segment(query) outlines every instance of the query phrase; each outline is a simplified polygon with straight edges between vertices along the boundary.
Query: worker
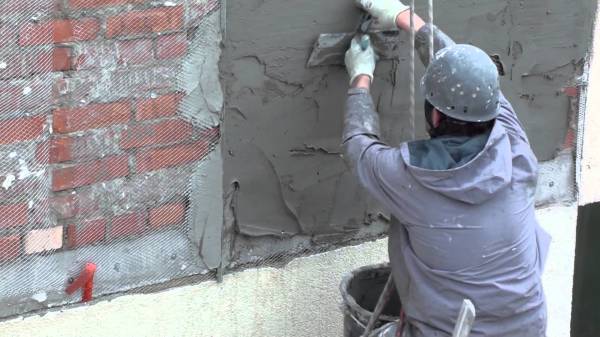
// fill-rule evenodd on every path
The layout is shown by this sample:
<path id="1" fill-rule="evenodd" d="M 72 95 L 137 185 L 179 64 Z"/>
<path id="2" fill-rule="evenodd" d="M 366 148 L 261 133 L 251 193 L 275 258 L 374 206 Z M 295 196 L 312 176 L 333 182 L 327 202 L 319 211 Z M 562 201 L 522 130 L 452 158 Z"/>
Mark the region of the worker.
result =
<path id="1" fill-rule="evenodd" d="M 371 45 L 365 48 L 355 37 L 345 59 L 350 78 L 343 134 L 344 156 L 367 191 L 393 214 L 389 234 L 389 256 L 394 283 L 403 307 L 402 332 L 396 336 L 415 337 L 451 337 L 463 299 L 470 299 L 475 305 L 477 317 L 471 331 L 471 337 L 545 337 L 547 315 L 541 275 L 550 240 L 549 235 L 541 229 L 536 219 L 534 204 L 538 164 L 527 137 L 512 107 L 500 90 L 498 68 L 487 54 L 474 46 L 455 43 L 435 26 L 431 26 L 415 15 L 416 49 L 426 69 L 420 85 L 423 94 L 426 125 L 430 139 L 407 142 L 397 147 L 387 146 L 380 135 L 379 118 L 369 91 L 374 78 L 376 55 Z M 359 6 L 371 14 L 377 28 L 410 30 L 410 12 L 407 6 L 396 0 L 356 0 Z M 433 30 L 435 56 L 429 65 L 429 34 Z"/>

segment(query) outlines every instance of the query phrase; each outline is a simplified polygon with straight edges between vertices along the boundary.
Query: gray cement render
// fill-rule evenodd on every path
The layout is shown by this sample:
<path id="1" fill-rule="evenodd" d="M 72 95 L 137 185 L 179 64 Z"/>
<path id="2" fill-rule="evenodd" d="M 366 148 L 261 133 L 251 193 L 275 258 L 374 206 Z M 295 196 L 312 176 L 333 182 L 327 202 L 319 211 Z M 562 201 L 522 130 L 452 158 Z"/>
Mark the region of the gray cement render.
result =
<path id="1" fill-rule="evenodd" d="M 320 33 L 352 31 L 356 27 L 358 12 L 347 0 L 283 2 L 272 0 L 251 1 L 229 1 L 227 5 L 227 36 L 220 67 L 226 99 L 223 130 L 224 185 L 227 189 L 235 181 L 239 186 L 234 207 L 236 229 L 244 238 L 237 241 L 251 241 L 248 237 L 271 237 L 281 241 L 301 234 L 316 242 L 324 239 L 356 238 L 367 233 L 381 212 L 358 185 L 340 157 L 340 140 L 347 76 L 343 67 L 305 68 L 314 41 Z M 503 91 L 514 106 L 524 125 L 537 155 L 542 162 L 553 159 L 564 140 L 569 120 L 570 100 L 560 90 L 580 73 L 587 50 L 595 2 L 588 0 L 566 2 L 559 0 L 506 1 L 490 0 L 476 2 L 461 0 L 436 3 L 436 23 L 458 42 L 474 44 L 501 57 L 507 74 L 502 80 Z M 408 46 L 399 50 L 398 60 L 380 62 L 376 70 L 373 96 L 381 118 L 385 138 L 391 145 L 409 139 L 412 132 L 408 111 Z M 562 200 L 571 169 L 560 157 L 542 167 L 539 197 L 542 203 L 552 200 Z M 416 119 L 417 137 L 424 137 L 422 111 L 419 104 Z M 424 71 L 417 61 L 417 77 Z M 416 11 L 424 13 L 423 3 Z"/>

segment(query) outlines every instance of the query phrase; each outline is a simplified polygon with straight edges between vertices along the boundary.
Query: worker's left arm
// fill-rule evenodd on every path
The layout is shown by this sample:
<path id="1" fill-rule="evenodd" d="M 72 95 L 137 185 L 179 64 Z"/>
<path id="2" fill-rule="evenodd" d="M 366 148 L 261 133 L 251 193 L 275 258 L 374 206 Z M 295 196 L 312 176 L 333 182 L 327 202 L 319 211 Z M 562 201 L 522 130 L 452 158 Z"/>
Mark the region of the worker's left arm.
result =
<path id="1" fill-rule="evenodd" d="M 372 195 L 391 210 L 394 206 L 385 182 L 390 172 L 394 172 L 396 177 L 399 170 L 403 168 L 399 150 L 388 146 L 380 140 L 380 134 L 379 117 L 375 109 L 370 92 L 370 88 L 376 61 L 374 52 L 370 46 L 364 50 L 354 42 L 346 56 L 346 64 L 351 80 L 346 105 L 344 120 L 344 128 L 342 140 L 345 160 L 356 172 L 360 182 Z"/>

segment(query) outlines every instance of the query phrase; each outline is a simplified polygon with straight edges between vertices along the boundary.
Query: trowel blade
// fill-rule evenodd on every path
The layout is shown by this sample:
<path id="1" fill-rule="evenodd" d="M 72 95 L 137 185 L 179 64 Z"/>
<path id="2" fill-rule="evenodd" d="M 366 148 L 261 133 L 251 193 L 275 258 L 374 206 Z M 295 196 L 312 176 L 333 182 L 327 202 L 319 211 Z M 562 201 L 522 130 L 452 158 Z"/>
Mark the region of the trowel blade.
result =
<path id="1" fill-rule="evenodd" d="M 344 65 L 344 56 L 350 45 L 352 39 L 356 33 L 326 33 L 320 35 L 314 45 L 313 50 L 307 63 L 308 67 L 328 66 L 337 65 Z M 380 59 L 391 59 L 398 57 L 401 43 L 400 35 L 400 31 L 381 31 L 377 32 L 373 32 L 369 34 L 374 48 Z"/>

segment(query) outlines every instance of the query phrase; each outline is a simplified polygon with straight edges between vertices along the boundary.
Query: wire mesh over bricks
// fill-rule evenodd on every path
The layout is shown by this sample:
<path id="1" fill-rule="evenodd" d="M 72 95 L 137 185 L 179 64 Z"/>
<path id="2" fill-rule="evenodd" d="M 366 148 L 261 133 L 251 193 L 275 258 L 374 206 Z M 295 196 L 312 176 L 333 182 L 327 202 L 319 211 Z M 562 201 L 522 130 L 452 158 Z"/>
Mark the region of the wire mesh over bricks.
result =
<path id="1" fill-rule="evenodd" d="M 186 205 L 181 203 L 176 203 L 174 204 L 169 204 L 150 210 L 149 219 L 150 227 L 154 229 L 159 228 L 181 224 L 184 220 Z"/>
<path id="2" fill-rule="evenodd" d="M 183 28 L 184 18 L 184 10 L 183 6 L 177 6 L 173 7 L 164 7 L 140 11 L 136 11 L 107 18 L 107 29 L 106 33 L 107 37 L 112 38 L 118 36 L 133 36 L 150 33 L 155 33 L 172 31 L 176 31 Z"/>
<path id="3" fill-rule="evenodd" d="M 0 144 L 7 144 L 31 140 L 38 138 L 43 134 L 46 118 L 45 116 L 36 116 L 34 117 L 25 117 L 5 120 L 0 123 Z"/>
<path id="4" fill-rule="evenodd" d="M 25 201 L 20 203 L 3 205 L 0 205 L 0 229 L 10 228 L 23 226 L 28 223 L 28 205 Z"/>
<path id="5" fill-rule="evenodd" d="M 89 9 L 105 7 L 110 6 L 119 6 L 131 4 L 138 4 L 146 2 L 146 0 L 68 0 L 67 4 L 69 8 L 74 9 Z"/>
<path id="6" fill-rule="evenodd" d="M 117 42 L 118 64 L 122 65 L 126 65 L 145 64 L 152 62 L 154 60 L 153 49 L 153 39 L 137 39 L 135 40 L 129 40 L 121 41 Z"/>
<path id="7" fill-rule="evenodd" d="M 100 209 L 99 202 L 89 191 L 79 191 L 66 195 L 52 196 L 50 199 L 50 207 L 53 216 L 60 220 L 78 218 L 93 215 Z"/>
<path id="8" fill-rule="evenodd" d="M 55 135 L 49 141 L 39 144 L 37 157 L 38 155 L 39 160 L 46 159 L 48 163 L 53 164 L 72 161 L 88 161 L 92 159 L 98 159 L 114 155 L 119 154 L 119 135 L 120 131 L 109 129 L 101 129 L 99 130 L 91 130 L 80 135 L 73 135 L 65 136 Z"/>
<path id="9" fill-rule="evenodd" d="M 123 131 L 120 137 L 120 144 L 123 149 L 128 149 L 142 147 L 152 145 L 166 145 L 192 139 L 192 126 L 191 124 L 180 119 L 173 119 L 171 120 L 166 120 L 154 123 L 144 123 L 132 126 Z"/>
<path id="10" fill-rule="evenodd" d="M 59 92 L 60 99 L 75 102 L 90 102 L 95 101 L 108 102 L 137 97 L 165 90 L 173 90 L 177 83 L 177 78 L 180 67 L 178 65 L 164 64 L 154 64 L 150 67 L 131 67 L 119 68 L 109 72 L 98 69 L 91 71 L 83 72 L 79 72 L 77 76 L 66 78 L 62 80 L 57 91 Z"/>
<path id="11" fill-rule="evenodd" d="M 0 263 L 8 261 L 15 259 L 21 255 L 21 238 L 17 235 L 12 235 L 8 236 L 0 236 Z"/>
<path id="12" fill-rule="evenodd" d="M 84 70 L 105 68 L 106 69 L 114 69 L 117 64 L 117 52 L 115 43 L 111 41 L 93 41 L 95 42 L 79 43 L 73 46 L 73 57 L 72 66 L 73 70 L 79 71 Z"/>
<path id="13" fill-rule="evenodd" d="M 206 156 L 210 150 L 210 143 L 205 140 L 201 140 L 194 143 L 185 145 L 181 145 L 163 148 L 145 150 L 139 151 L 136 155 L 136 170 L 139 173 L 182 165 L 188 163 L 200 160 Z"/>
<path id="14" fill-rule="evenodd" d="M 89 220 L 79 225 L 73 224 L 69 224 L 67 227 L 66 244 L 69 249 L 97 243 L 105 239 L 107 221 L 104 219 L 98 219 L 94 220 Z"/>
<path id="15" fill-rule="evenodd" d="M 129 161 L 127 156 L 116 156 L 87 163 L 54 169 L 52 179 L 52 187 L 53 191 L 60 191 L 92 184 L 98 182 L 106 181 L 129 175 Z"/>
<path id="16" fill-rule="evenodd" d="M 141 99 L 136 102 L 136 120 L 139 121 L 175 116 L 177 112 L 180 102 L 184 95 L 179 93 L 174 93 L 155 98 Z"/>
<path id="17" fill-rule="evenodd" d="M 110 231 L 110 238 L 116 238 L 130 236 L 139 234 L 145 231 L 146 229 L 147 216 L 145 212 L 137 212 L 123 215 L 113 218 Z"/>
<path id="18" fill-rule="evenodd" d="M 55 84 L 60 74 L 56 73 L 52 73 L 43 76 L 39 76 L 23 79 L 0 81 L 0 117 L 12 113 L 22 113 L 37 114 L 46 113 L 55 104 L 54 93 Z"/>
<path id="19" fill-rule="evenodd" d="M 157 58 L 162 60 L 167 59 L 172 59 L 181 57 L 185 55 L 187 51 L 188 46 L 188 42 L 187 35 L 183 33 L 161 36 L 157 40 L 157 44 L 156 48 Z"/>
<path id="20" fill-rule="evenodd" d="M 95 104 L 78 108 L 59 109 L 54 111 L 53 116 L 53 128 L 55 132 L 62 133 L 67 133 L 76 131 L 106 127 L 112 125 L 126 123 L 130 120 L 131 104 L 128 102 L 117 102 L 106 104 Z"/>
<path id="21" fill-rule="evenodd" d="M 21 28 L 19 34 L 19 45 L 24 46 L 50 44 L 71 42 L 91 40 L 95 39 L 100 31 L 100 24 L 98 20 L 94 18 L 86 18 L 78 20 L 55 20 L 39 23 L 25 23 Z"/>
<path id="22" fill-rule="evenodd" d="M 60 1 L 56 0 L 38 0 L 34 1 L 12 0 L 3 0 L 0 4 L 0 14 L 10 15 L 13 19 L 16 17 L 23 20 L 28 19 L 33 15 L 40 13 L 45 13 L 52 14 L 57 12 L 60 8 Z"/>
<path id="23" fill-rule="evenodd" d="M 4 50 L 5 48 L 9 48 L 13 46 L 18 46 L 18 34 L 19 28 L 14 24 L 4 22 L 0 24 L 0 39 L 0 50 Z M 24 2 L 23 0 L 19 2 Z"/>

